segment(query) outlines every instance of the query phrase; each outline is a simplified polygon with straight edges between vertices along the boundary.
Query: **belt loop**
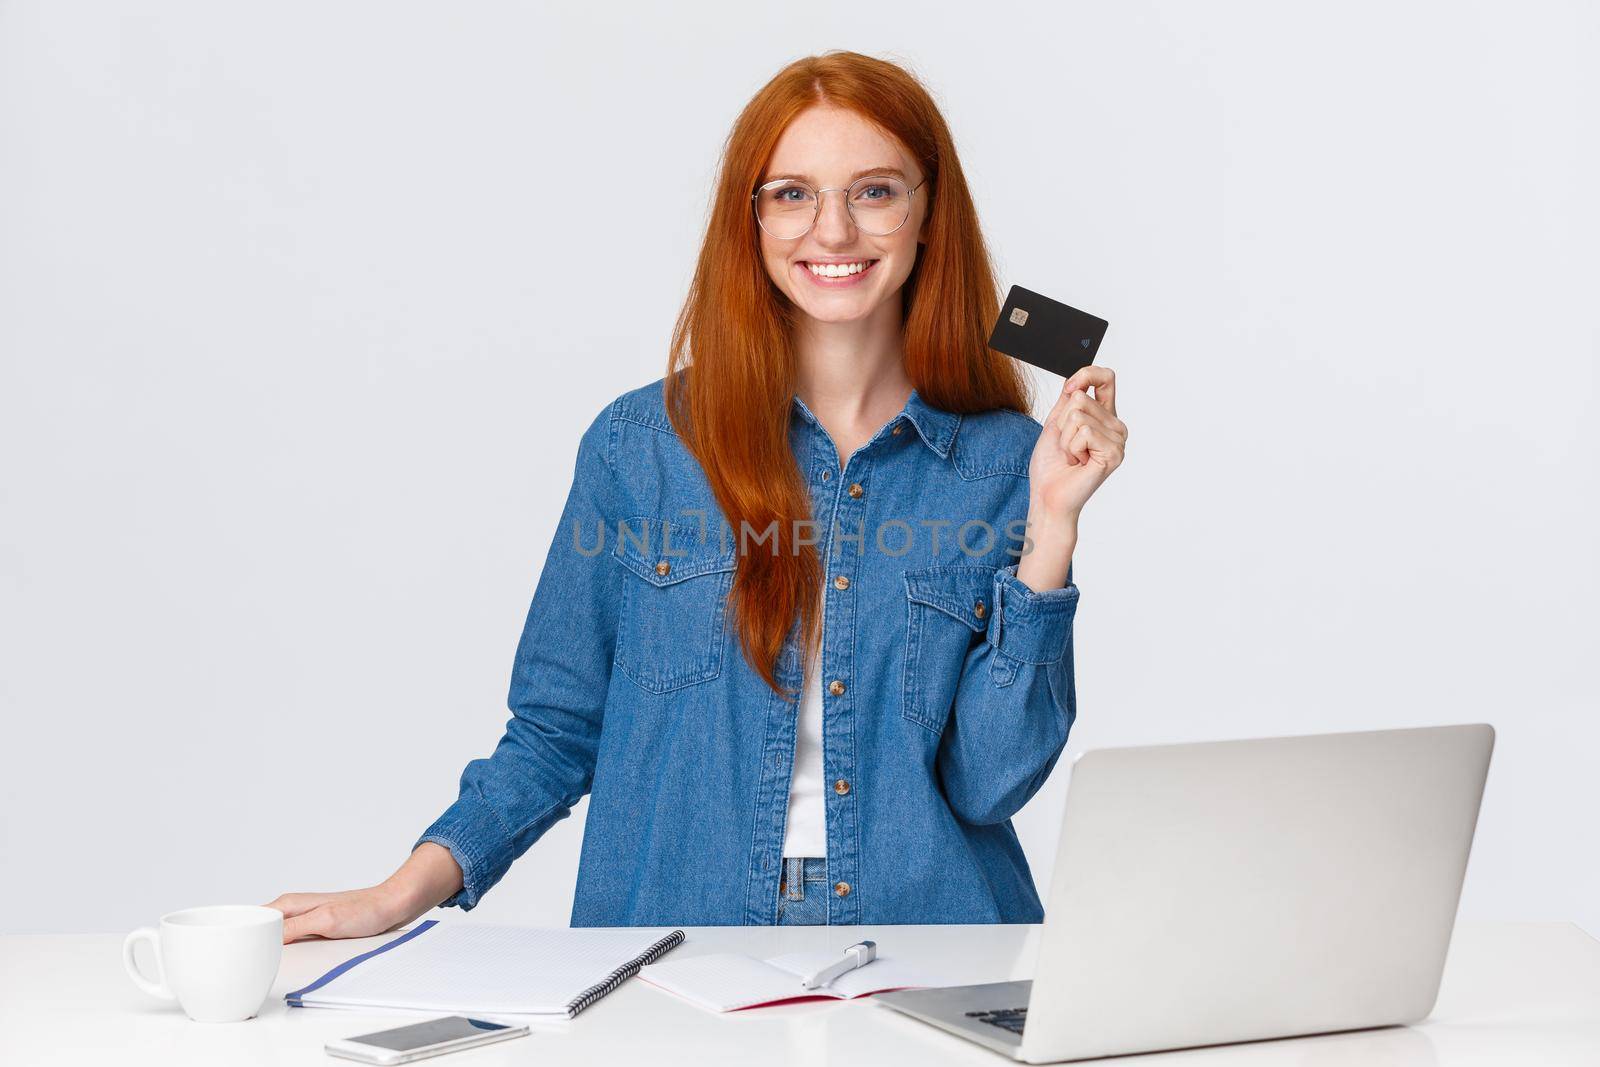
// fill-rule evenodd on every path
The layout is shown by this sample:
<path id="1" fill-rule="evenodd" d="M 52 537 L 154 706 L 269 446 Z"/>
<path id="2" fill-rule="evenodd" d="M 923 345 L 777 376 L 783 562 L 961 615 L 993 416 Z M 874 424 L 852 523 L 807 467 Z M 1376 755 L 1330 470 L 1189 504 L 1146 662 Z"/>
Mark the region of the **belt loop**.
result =
<path id="1" fill-rule="evenodd" d="M 787 898 L 791 900 L 803 900 L 805 892 L 804 883 L 803 859 L 796 857 L 789 857 L 784 860 L 787 866 L 786 874 L 787 888 Z"/>

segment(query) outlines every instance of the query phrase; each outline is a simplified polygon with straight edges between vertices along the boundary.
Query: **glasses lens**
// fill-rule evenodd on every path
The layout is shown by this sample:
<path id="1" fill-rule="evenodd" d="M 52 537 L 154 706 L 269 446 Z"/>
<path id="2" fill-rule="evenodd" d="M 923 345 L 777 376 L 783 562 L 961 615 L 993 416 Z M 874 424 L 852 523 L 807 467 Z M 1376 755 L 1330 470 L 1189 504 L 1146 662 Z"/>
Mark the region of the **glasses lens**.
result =
<path id="1" fill-rule="evenodd" d="M 895 231 L 905 222 L 910 210 L 910 193 L 904 182 L 890 176 L 870 176 L 859 180 L 845 192 L 848 209 L 855 224 L 862 232 L 872 235 L 886 235 Z M 815 221 L 818 209 L 818 193 L 803 182 L 784 180 L 760 187 L 755 198 L 756 213 L 761 226 L 771 236 L 781 239 L 795 239 L 806 233 Z"/>
<path id="2" fill-rule="evenodd" d="M 886 235 L 898 229 L 909 215 L 910 197 L 907 186 L 896 178 L 885 176 L 871 176 L 860 180 L 850 187 L 848 194 L 849 209 L 859 229 L 868 234 Z"/>
<path id="3" fill-rule="evenodd" d="M 783 181 L 764 186 L 758 190 L 755 200 L 757 217 L 762 228 L 772 236 L 781 239 L 792 239 L 803 235 L 811 226 L 816 214 L 817 195 L 808 185 L 794 181 Z"/>

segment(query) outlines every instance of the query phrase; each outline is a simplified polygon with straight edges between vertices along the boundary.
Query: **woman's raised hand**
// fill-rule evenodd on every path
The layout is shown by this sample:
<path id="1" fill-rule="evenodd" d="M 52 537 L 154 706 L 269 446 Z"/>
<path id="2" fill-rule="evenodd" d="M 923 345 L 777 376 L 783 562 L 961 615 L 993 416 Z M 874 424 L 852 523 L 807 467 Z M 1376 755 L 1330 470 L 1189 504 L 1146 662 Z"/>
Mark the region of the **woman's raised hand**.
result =
<path id="1" fill-rule="evenodd" d="M 1090 365 L 1076 372 L 1064 382 L 1062 392 L 1046 419 L 1030 460 L 1030 495 L 1044 513 L 1040 518 L 1075 521 L 1089 497 L 1122 461 L 1129 430 L 1116 414 L 1115 375 L 1109 367 Z"/>

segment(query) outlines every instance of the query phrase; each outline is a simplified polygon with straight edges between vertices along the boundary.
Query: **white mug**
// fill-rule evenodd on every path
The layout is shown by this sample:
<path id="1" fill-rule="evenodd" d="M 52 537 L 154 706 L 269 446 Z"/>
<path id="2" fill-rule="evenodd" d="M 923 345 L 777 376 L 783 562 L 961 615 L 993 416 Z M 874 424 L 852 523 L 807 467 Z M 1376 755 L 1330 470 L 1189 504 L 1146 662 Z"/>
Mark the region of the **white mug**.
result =
<path id="1" fill-rule="evenodd" d="M 234 1022 L 255 1017 L 276 979 L 282 955 L 283 915 L 278 909 L 253 905 L 223 905 L 178 910 L 161 917 L 159 929 L 144 927 L 130 933 L 123 944 L 124 963 L 135 984 L 157 998 L 178 1001 L 190 1019 L 200 1022 Z M 148 941 L 154 956 L 157 977 L 154 982 L 142 974 L 133 954 L 136 943 Z"/>

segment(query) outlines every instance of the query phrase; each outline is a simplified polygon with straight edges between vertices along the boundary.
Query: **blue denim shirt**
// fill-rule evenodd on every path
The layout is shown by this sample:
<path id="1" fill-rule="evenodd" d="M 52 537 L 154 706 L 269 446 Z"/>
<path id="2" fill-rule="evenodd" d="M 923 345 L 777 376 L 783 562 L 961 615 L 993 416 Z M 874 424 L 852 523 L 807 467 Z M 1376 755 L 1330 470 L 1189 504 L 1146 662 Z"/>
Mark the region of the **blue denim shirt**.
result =
<path id="1" fill-rule="evenodd" d="M 799 705 L 781 700 L 744 660 L 725 600 L 735 575 L 737 537 L 728 529 L 701 468 L 670 425 L 659 380 L 621 395 L 598 414 L 581 437 L 572 486 L 532 601 L 513 666 L 507 730 L 491 755 L 465 766 L 458 799 L 417 839 L 447 846 L 463 870 L 464 887 L 444 904 L 471 909 L 529 847 L 587 793 L 590 798 L 571 922 L 573 926 L 773 924 Z M 790 441 L 811 489 L 818 550 L 825 561 L 822 666 L 829 924 L 1040 922 L 1044 912 L 1010 819 L 1043 784 L 1063 750 L 1076 711 L 1071 631 L 1079 589 L 1031 590 L 1014 576 L 1028 509 L 1028 465 L 1041 425 L 1007 409 L 960 415 L 933 408 L 913 392 L 903 410 L 839 466 L 832 439 L 798 396 L 792 404 Z M 797 690 L 803 680 L 795 626 L 777 664 L 780 683 Z"/>

